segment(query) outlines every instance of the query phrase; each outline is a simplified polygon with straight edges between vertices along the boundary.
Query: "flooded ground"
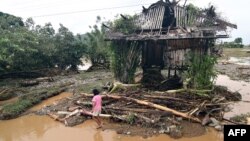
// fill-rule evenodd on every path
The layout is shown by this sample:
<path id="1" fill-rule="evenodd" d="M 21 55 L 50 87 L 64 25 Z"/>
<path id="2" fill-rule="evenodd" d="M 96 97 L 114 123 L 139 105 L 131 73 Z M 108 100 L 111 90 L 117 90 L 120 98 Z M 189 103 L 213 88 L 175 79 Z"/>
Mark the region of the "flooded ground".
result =
<path id="1" fill-rule="evenodd" d="M 173 141 L 175 140 L 166 135 L 161 135 L 145 139 L 141 137 L 136 136 L 134 137 L 122 135 L 117 134 L 115 131 L 109 130 L 103 130 L 105 131 L 95 129 L 96 125 L 92 120 L 89 120 L 80 125 L 73 127 L 66 127 L 62 124 L 53 120 L 46 116 L 27 115 L 16 119 L 4 121 L 0 121 L 0 130 L 1 128 L 0 137 L 0 141 L 53 141 L 51 140 L 60 141 L 67 141 L 71 140 L 76 141 L 81 141 L 85 140 L 90 141 L 124 141 L 128 140 L 133 141 L 160 141 L 164 140 Z M 177 140 L 179 141 L 222 141 L 223 139 L 222 134 L 215 131 L 211 129 L 208 129 L 206 134 L 202 136 L 190 138 L 183 138 Z"/>
<path id="2" fill-rule="evenodd" d="M 160 141 L 162 140 L 175 141 L 176 139 L 171 138 L 167 135 L 160 135 L 151 137 L 146 139 L 140 136 L 121 135 L 112 130 L 96 130 L 96 123 L 92 120 L 88 120 L 82 124 L 72 127 L 67 127 L 59 122 L 52 119 L 47 116 L 40 116 L 31 114 L 24 116 L 12 120 L 0 121 L 0 130 L 1 128 L 0 137 L 0 141 L 34 141 L 32 140 L 41 141 L 48 141 L 55 140 L 66 141 L 70 140 L 79 141 L 85 140 L 92 141 L 124 141 L 128 140 L 133 141 Z M 177 140 L 180 141 L 223 141 L 223 134 L 212 129 L 206 127 L 206 134 L 201 136 L 188 138 L 184 137 Z M 59 95 L 46 100 L 30 109 L 32 111 L 40 109 L 45 106 L 52 104 L 64 98 L 71 96 L 71 93 L 63 93 Z M 110 122 L 106 124 L 111 124 Z"/>
<path id="3" fill-rule="evenodd" d="M 240 65 L 250 65 L 250 57 L 230 57 L 228 61 L 230 63 L 232 63 Z"/>
<path id="4" fill-rule="evenodd" d="M 227 118 L 234 117 L 232 116 L 243 114 L 250 113 L 250 83 L 242 81 L 239 81 L 231 80 L 228 76 L 224 75 L 219 75 L 216 81 L 216 85 L 220 85 L 228 87 L 228 89 L 234 92 L 234 91 L 238 91 L 242 96 L 242 101 L 234 103 L 235 104 L 230 105 L 231 111 L 226 113 L 225 116 Z"/>
<path id="5" fill-rule="evenodd" d="M 15 98 L 7 99 L 9 100 L 0 101 L 0 106 L 10 103 L 14 102 L 18 100 L 18 97 L 13 97 Z"/>
<path id="6" fill-rule="evenodd" d="M 112 130 L 103 130 L 105 131 L 95 129 L 96 125 L 92 120 L 88 120 L 82 124 L 72 127 L 68 127 L 46 116 L 39 116 L 30 114 L 30 115 L 23 116 L 16 119 L 10 120 L 0 121 L 0 141 L 50 141 L 52 140 L 67 141 L 71 140 L 76 141 L 81 141 L 85 140 L 92 141 L 124 141 L 128 140 L 133 141 L 160 141 L 165 140 L 172 141 L 176 141 L 176 140 L 171 138 L 167 135 L 154 136 L 146 139 L 140 136 L 121 135 Z M 223 75 L 219 75 L 216 82 L 217 85 L 227 86 L 232 91 L 239 91 L 242 95 L 242 101 L 231 105 L 232 111 L 226 114 L 225 117 L 230 117 L 237 114 L 246 113 L 250 112 L 250 109 L 247 107 L 250 107 L 250 83 L 242 81 L 238 81 L 230 80 L 229 76 Z M 223 134 L 207 127 L 206 134 L 197 137 L 187 138 L 184 137 L 177 140 L 179 141 L 223 141 Z M 63 93 L 59 95 L 46 100 L 30 109 L 32 111 L 38 110 L 45 106 L 53 104 L 62 99 L 71 96 L 71 93 Z M 12 99 L 4 102 L 14 101 L 17 99 Z"/>
<path id="7" fill-rule="evenodd" d="M 55 104 L 59 101 L 63 99 L 71 96 L 73 94 L 68 92 L 64 92 L 58 95 L 48 99 L 49 100 L 46 100 L 35 106 L 30 109 L 30 111 L 36 111 L 43 108 L 44 107 L 50 105 Z"/>

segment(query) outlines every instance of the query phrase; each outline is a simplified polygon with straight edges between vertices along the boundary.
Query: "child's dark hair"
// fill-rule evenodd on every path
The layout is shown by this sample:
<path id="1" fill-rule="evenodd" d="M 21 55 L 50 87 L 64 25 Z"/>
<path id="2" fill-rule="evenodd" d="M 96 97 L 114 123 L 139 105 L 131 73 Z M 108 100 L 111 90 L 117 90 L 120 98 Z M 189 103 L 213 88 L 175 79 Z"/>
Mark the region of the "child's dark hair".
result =
<path id="1" fill-rule="evenodd" d="M 97 89 L 93 89 L 92 92 L 94 95 L 98 95 L 100 93 Z"/>

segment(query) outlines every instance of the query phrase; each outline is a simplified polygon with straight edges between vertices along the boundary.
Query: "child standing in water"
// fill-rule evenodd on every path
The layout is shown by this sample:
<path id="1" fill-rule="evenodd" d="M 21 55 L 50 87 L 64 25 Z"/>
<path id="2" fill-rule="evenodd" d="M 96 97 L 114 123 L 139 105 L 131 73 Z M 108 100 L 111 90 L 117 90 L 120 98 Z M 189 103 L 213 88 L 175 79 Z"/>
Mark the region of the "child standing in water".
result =
<path id="1" fill-rule="evenodd" d="M 102 123 L 100 118 L 99 115 L 101 114 L 102 104 L 102 97 L 98 94 L 100 93 L 97 89 L 93 89 L 92 91 L 94 95 L 94 97 L 92 99 L 92 106 L 93 118 L 96 122 L 98 125 L 97 129 L 102 127 Z"/>

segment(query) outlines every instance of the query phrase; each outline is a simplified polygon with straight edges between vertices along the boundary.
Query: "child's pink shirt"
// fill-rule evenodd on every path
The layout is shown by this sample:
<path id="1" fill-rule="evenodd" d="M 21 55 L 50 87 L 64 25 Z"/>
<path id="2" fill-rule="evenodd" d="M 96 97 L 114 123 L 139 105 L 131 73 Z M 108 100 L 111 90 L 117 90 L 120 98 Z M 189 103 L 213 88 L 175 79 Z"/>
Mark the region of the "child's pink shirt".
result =
<path id="1" fill-rule="evenodd" d="M 99 95 L 97 95 L 93 97 L 92 102 L 94 103 L 93 106 L 93 111 L 101 111 L 102 105 L 102 97 Z"/>

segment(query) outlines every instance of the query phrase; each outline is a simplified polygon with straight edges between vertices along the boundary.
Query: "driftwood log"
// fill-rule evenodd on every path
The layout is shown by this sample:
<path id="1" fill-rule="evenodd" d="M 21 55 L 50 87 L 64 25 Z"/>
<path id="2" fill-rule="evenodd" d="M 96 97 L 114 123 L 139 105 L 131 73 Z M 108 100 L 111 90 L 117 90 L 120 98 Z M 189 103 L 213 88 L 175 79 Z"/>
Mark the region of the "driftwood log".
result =
<path id="1" fill-rule="evenodd" d="M 20 82 L 20 86 L 25 87 L 27 87 L 37 85 L 39 84 L 39 81 L 35 80 L 28 80 Z"/>
<path id="2" fill-rule="evenodd" d="M 170 108 L 162 106 L 163 105 L 160 105 L 149 102 L 136 99 L 127 97 L 124 97 L 112 95 L 106 95 L 106 97 L 116 99 L 120 99 L 134 102 L 138 104 L 144 105 L 158 109 L 168 112 L 169 112 L 175 115 L 180 116 L 184 118 L 192 120 L 196 122 L 201 123 L 200 119 L 196 118 L 185 113 L 180 112 Z"/>
<path id="3" fill-rule="evenodd" d="M 37 71 L 22 71 L 18 72 L 13 72 L 2 74 L 0 75 L 0 79 L 15 78 L 35 78 L 44 76 L 41 72 Z"/>
<path id="4" fill-rule="evenodd" d="M 180 116 L 184 118 L 192 120 L 196 122 L 201 123 L 201 120 L 195 117 L 189 115 L 189 114 L 177 111 L 173 109 L 160 105 L 150 102 L 145 101 L 132 98 L 122 96 L 110 95 L 102 95 L 103 98 L 111 98 L 120 100 L 124 100 L 137 103 L 138 104 L 147 106 L 161 110 L 171 113 L 175 115 Z M 90 94 L 87 94 L 81 93 L 83 95 L 88 97 L 93 95 Z"/>
<path id="5" fill-rule="evenodd" d="M 118 90 L 119 89 L 126 90 L 127 88 L 136 87 L 140 86 L 142 84 L 124 84 L 120 82 L 114 82 L 113 84 L 113 88 L 108 92 L 111 93 L 112 93 Z"/>
<path id="6" fill-rule="evenodd" d="M 55 80 L 51 77 L 42 77 L 34 79 L 39 82 L 53 82 Z"/>
<path id="7" fill-rule="evenodd" d="M 62 122 L 65 122 L 65 120 L 72 116 L 80 114 L 89 115 L 87 116 L 92 116 L 94 115 L 90 112 L 84 109 L 77 109 L 71 112 L 65 111 L 59 111 L 56 113 L 47 113 L 47 115 L 55 120 Z M 112 117 L 112 115 L 106 114 L 100 114 L 99 116 L 103 118 L 108 118 Z M 60 118 L 59 114 L 60 115 L 67 115 L 63 118 Z"/>

